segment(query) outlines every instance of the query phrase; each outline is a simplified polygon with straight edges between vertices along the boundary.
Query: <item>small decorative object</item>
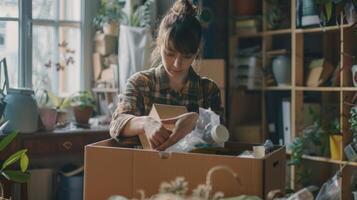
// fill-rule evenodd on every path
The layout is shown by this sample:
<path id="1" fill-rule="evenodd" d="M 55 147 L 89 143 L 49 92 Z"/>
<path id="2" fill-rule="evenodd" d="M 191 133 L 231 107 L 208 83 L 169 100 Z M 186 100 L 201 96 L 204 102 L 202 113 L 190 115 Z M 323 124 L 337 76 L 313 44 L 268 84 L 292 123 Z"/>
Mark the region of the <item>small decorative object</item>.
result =
<path id="1" fill-rule="evenodd" d="M 353 142 L 349 144 L 345 147 L 344 151 L 346 156 L 349 161 L 357 161 L 357 143 L 355 142 Z"/>
<path id="2" fill-rule="evenodd" d="M 280 55 L 273 60 L 272 65 L 273 73 L 277 82 L 278 86 L 291 85 L 291 63 L 290 58 L 284 55 Z"/>
<path id="3" fill-rule="evenodd" d="M 352 68 L 352 76 L 353 84 L 356 88 L 357 84 L 357 65 L 353 65 Z"/>

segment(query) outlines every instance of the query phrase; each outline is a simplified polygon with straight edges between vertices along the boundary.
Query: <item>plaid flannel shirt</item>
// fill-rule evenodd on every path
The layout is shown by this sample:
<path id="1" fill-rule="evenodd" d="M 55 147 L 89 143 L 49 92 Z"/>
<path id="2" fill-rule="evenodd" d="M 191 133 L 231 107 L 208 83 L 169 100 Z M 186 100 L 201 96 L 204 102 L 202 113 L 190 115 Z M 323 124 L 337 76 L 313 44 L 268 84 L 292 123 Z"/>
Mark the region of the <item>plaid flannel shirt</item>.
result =
<path id="1" fill-rule="evenodd" d="M 119 102 L 115 111 L 113 114 L 110 126 L 110 133 L 113 138 L 118 137 L 121 131 L 129 120 L 136 116 L 141 116 L 148 115 L 154 103 L 185 106 L 189 112 L 199 112 L 199 107 L 206 108 L 210 108 L 220 116 L 223 121 L 223 108 L 221 105 L 221 100 L 220 91 L 216 84 L 211 80 L 205 77 L 200 76 L 190 67 L 188 76 L 189 76 L 188 80 L 181 92 L 177 92 L 171 89 L 169 83 L 169 78 L 163 65 L 159 66 L 145 71 L 139 72 L 130 77 L 127 83 L 126 91 L 122 94 L 120 94 Z"/>

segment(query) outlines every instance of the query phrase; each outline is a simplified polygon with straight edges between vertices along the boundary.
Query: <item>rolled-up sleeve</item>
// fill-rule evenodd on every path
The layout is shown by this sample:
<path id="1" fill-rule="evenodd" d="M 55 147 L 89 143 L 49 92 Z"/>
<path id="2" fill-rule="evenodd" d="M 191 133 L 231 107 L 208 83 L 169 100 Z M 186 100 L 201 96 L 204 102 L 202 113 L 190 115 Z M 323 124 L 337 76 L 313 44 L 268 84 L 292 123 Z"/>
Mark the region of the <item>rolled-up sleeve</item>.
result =
<path id="1" fill-rule="evenodd" d="M 110 133 L 111 137 L 116 138 L 120 135 L 127 122 L 136 116 L 142 115 L 144 111 L 142 110 L 143 106 L 143 97 L 139 89 L 138 85 L 140 85 L 140 74 L 135 74 L 129 79 L 126 87 L 126 91 L 124 93 L 119 95 L 119 101 L 116 109 L 112 116 L 112 120 L 110 126 Z"/>

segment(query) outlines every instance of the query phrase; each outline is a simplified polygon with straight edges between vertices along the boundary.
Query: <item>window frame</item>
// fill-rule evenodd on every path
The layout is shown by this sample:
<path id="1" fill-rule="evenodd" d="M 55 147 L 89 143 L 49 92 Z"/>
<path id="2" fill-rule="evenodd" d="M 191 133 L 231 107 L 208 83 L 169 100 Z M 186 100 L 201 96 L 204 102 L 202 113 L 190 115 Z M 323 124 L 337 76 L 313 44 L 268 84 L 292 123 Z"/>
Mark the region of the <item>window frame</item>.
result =
<path id="1" fill-rule="evenodd" d="M 92 25 L 92 19 L 95 15 L 99 7 L 99 3 L 95 1 L 90 1 L 80 0 L 80 5 L 81 15 L 79 21 L 63 20 L 56 20 L 32 19 L 32 0 L 18 0 L 19 9 L 19 13 L 18 17 L 0 17 L 0 21 L 17 21 L 18 23 L 19 36 L 18 49 L 19 49 L 18 56 L 18 86 L 21 87 L 32 88 L 32 29 L 33 25 L 49 25 L 55 21 L 59 22 L 55 26 L 57 31 L 60 26 L 64 25 L 68 27 L 75 27 L 79 29 L 80 33 L 80 62 L 79 60 L 80 73 L 79 80 L 80 90 L 89 89 L 91 86 L 91 69 L 92 63 L 91 58 L 93 46 L 92 41 L 94 34 L 94 28 Z M 57 9 L 59 9 L 59 0 L 56 0 L 57 4 Z M 89 50 L 84 52 L 84 48 Z"/>

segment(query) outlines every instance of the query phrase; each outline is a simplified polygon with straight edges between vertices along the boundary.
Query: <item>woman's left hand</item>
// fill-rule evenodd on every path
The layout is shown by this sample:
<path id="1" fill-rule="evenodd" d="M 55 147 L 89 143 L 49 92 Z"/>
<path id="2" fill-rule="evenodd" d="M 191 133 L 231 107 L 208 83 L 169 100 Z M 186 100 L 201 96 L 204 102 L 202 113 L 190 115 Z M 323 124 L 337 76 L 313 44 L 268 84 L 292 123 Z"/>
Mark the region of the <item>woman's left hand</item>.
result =
<path id="1" fill-rule="evenodd" d="M 177 142 L 184 137 L 194 129 L 196 125 L 198 117 L 198 114 L 194 112 L 189 112 L 191 113 L 186 113 L 177 117 L 168 119 L 160 120 L 164 124 L 175 124 L 175 128 L 173 129 L 172 133 L 168 139 L 161 145 L 156 149 L 159 150 L 164 150 Z"/>

